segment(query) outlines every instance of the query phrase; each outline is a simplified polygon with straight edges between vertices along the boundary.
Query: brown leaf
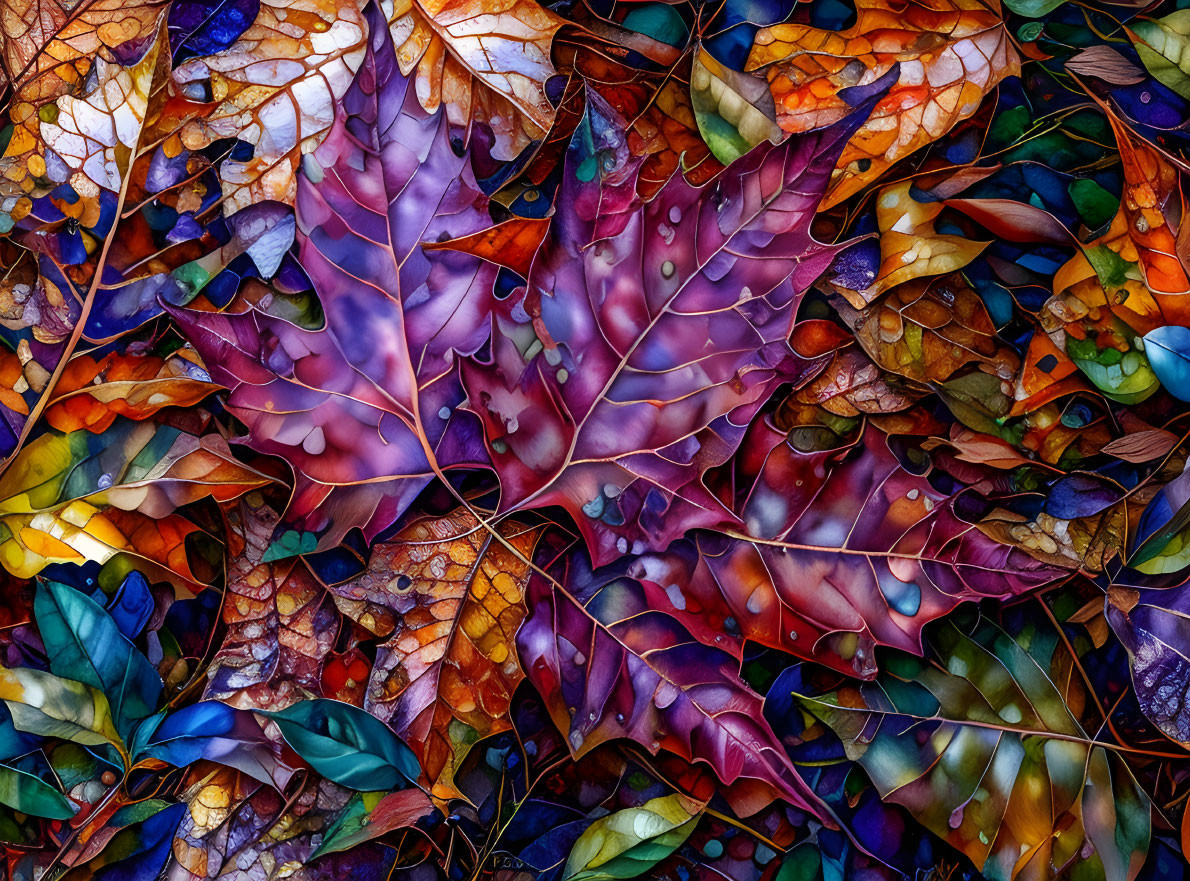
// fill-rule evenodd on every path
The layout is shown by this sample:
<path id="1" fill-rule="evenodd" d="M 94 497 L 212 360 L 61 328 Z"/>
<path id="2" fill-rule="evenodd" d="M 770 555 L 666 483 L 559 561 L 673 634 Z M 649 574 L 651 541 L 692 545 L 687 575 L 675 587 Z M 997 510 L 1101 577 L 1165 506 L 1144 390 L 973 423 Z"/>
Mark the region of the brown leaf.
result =
<path id="1" fill-rule="evenodd" d="M 1083 50 L 1066 62 L 1067 70 L 1081 76 L 1093 76 L 1113 85 L 1134 85 L 1145 81 L 1147 74 L 1110 46 L 1106 45 L 1094 45 Z"/>
<path id="2" fill-rule="evenodd" d="M 1102 452 L 1131 463 L 1142 463 L 1163 457 L 1179 443 L 1179 436 L 1161 429 L 1150 429 L 1129 434 L 1115 440 L 1103 447 Z"/>
<path id="3" fill-rule="evenodd" d="M 859 312 L 840 302 L 839 311 L 845 322 L 855 328 L 856 338 L 878 366 L 920 383 L 946 380 L 960 368 L 971 363 L 987 364 L 1001 376 L 1010 377 L 1017 372 L 1017 355 L 997 341 L 996 329 L 981 299 L 958 273 L 942 277 L 915 280 L 895 288 L 877 304 Z"/>

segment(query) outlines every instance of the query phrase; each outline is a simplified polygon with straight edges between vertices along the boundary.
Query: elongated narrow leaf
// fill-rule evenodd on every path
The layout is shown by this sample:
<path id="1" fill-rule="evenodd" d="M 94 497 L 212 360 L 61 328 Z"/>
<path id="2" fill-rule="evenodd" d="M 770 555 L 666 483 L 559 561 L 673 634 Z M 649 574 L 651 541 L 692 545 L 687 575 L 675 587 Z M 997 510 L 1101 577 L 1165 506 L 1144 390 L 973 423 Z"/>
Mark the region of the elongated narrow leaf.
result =
<path id="1" fill-rule="evenodd" d="M 327 699 L 300 701 L 287 709 L 263 714 L 275 722 L 289 745 L 320 774 L 342 786 L 362 791 L 371 791 L 377 788 L 394 788 L 404 782 L 416 782 L 420 770 L 416 758 L 408 746 L 401 742 L 387 725 L 358 707 Z"/>
<path id="2" fill-rule="evenodd" d="M 693 831 L 700 817 L 703 806 L 679 794 L 650 799 L 639 807 L 625 809 L 598 819 L 580 835 L 568 857 L 563 876 L 566 881 L 608 881 L 640 877 L 683 844 Z"/>
<path id="3" fill-rule="evenodd" d="M 74 816 L 76 808 L 62 793 L 39 778 L 31 774 L 8 766 L 0 765 L 0 802 L 23 813 L 55 820 L 68 820 Z"/>

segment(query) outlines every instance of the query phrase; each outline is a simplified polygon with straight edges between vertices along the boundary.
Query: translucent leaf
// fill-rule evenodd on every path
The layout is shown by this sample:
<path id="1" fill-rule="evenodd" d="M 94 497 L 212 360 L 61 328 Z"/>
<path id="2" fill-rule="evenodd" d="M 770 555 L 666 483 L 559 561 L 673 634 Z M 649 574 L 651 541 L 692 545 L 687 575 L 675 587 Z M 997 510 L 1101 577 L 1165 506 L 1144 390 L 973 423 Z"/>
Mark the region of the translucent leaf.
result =
<path id="1" fill-rule="evenodd" d="M 703 806 L 680 794 L 651 799 L 638 807 L 624 809 L 598 819 L 581 834 L 572 849 L 563 872 L 563 881 L 608 881 L 640 877 L 680 847 L 693 831 L 699 820 Z"/>

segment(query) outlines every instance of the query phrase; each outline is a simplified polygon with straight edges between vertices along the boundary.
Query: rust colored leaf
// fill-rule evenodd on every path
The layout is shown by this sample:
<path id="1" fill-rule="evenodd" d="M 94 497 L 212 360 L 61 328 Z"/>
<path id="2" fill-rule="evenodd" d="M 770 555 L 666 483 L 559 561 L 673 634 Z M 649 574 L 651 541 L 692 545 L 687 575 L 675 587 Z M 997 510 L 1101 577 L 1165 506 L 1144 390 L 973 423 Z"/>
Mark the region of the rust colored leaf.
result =
<path id="1" fill-rule="evenodd" d="M 83 429 L 96 433 L 106 431 L 119 415 L 138 420 L 146 419 L 164 407 L 187 407 L 196 404 L 220 387 L 208 380 L 193 348 L 184 347 L 165 359 L 150 355 L 112 353 L 97 361 L 89 355 L 79 356 L 68 364 L 54 389 L 54 396 L 45 414 L 50 426 L 66 432 Z M 0 360 L 0 385 L 4 381 L 3 364 Z M 4 389 L 0 389 L 0 402 L 4 401 Z"/>
<path id="2" fill-rule="evenodd" d="M 420 519 L 374 550 L 368 571 L 356 581 L 333 588 L 340 608 L 370 630 L 391 637 L 378 651 L 364 706 L 390 723 L 418 754 L 436 796 L 456 796 L 453 773 L 474 739 L 509 729 L 508 711 L 512 693 L 524 675 L 516 656 L 514 637 L 526 614 L 524 591 L 530 570 L 528 562 L 541 530 L 506 522 L 499 527 L 503 541 L 496 539 L 466 511 L 462 509 L 444 517 Z"/>
<path id="3" fill-rule="evenodd" d="M 337 629 L 337 615 L 324 590 L 299 556 L 269 562 L 267 553 L 280 516 L 255 492 L 239 502 L 227 515 L 233 543 L 228 546 L 230 565 L 222 618 L 229 631 L 209 670 L 206 696 L 245 709 L 280 710 L 299 700 L 320 696 L 320 674 L 324 661 L 334 645 Z"/>
<path id="4" fill-rule="evenodd" d="M 982 301 L 958 273 L 938 278 L 918 279 L 895 288 L 880 302 L 861 312 L 840 303 L 840 314 L 855 330 L 857 339 L 876 364 L 884 369 L 921 383 L 946 380 L 961 367 L 973 363 L 985 364 L 1004 377 L 1016 375 L 1018 356 L 997 340 L 995 327 Z"/>
<path id="5" fill-rule="evenodd" d="M 515 217 L 484 230 L 460 238 L 422 244 L 424 250 L 451 250 L 469 254 L 510 269 L 523 277 L 527 277 L 535 256 L 548 231 L 550 220 L 546 218 L 538 219 Z"/>
<path id="6" fill-rule="evenodd" d="M 1141 463 L 1155 460 L 1168 454 L 1179 443 L 1179 437 L 1171 432 L 1160 429 L 1147 429 L 1125 435 L 1104 446 L 1102 452 L 1128 462 Z"/>

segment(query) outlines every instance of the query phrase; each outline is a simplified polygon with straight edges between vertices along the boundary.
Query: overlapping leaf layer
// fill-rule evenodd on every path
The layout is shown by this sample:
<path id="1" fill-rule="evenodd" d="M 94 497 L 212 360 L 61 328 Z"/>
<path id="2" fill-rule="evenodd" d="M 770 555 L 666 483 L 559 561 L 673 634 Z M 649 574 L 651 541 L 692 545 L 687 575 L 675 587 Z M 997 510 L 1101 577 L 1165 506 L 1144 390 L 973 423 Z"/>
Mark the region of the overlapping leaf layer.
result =
<path id="1" fill-rule="evenodd" d="M 1182 877 L 1190 854 L 1190 286 L 1190 3 L 1171 0 L 0 0 L 0 881 L 339 881 L 594 881 L 602 879 L 1128 881 Z"/>

